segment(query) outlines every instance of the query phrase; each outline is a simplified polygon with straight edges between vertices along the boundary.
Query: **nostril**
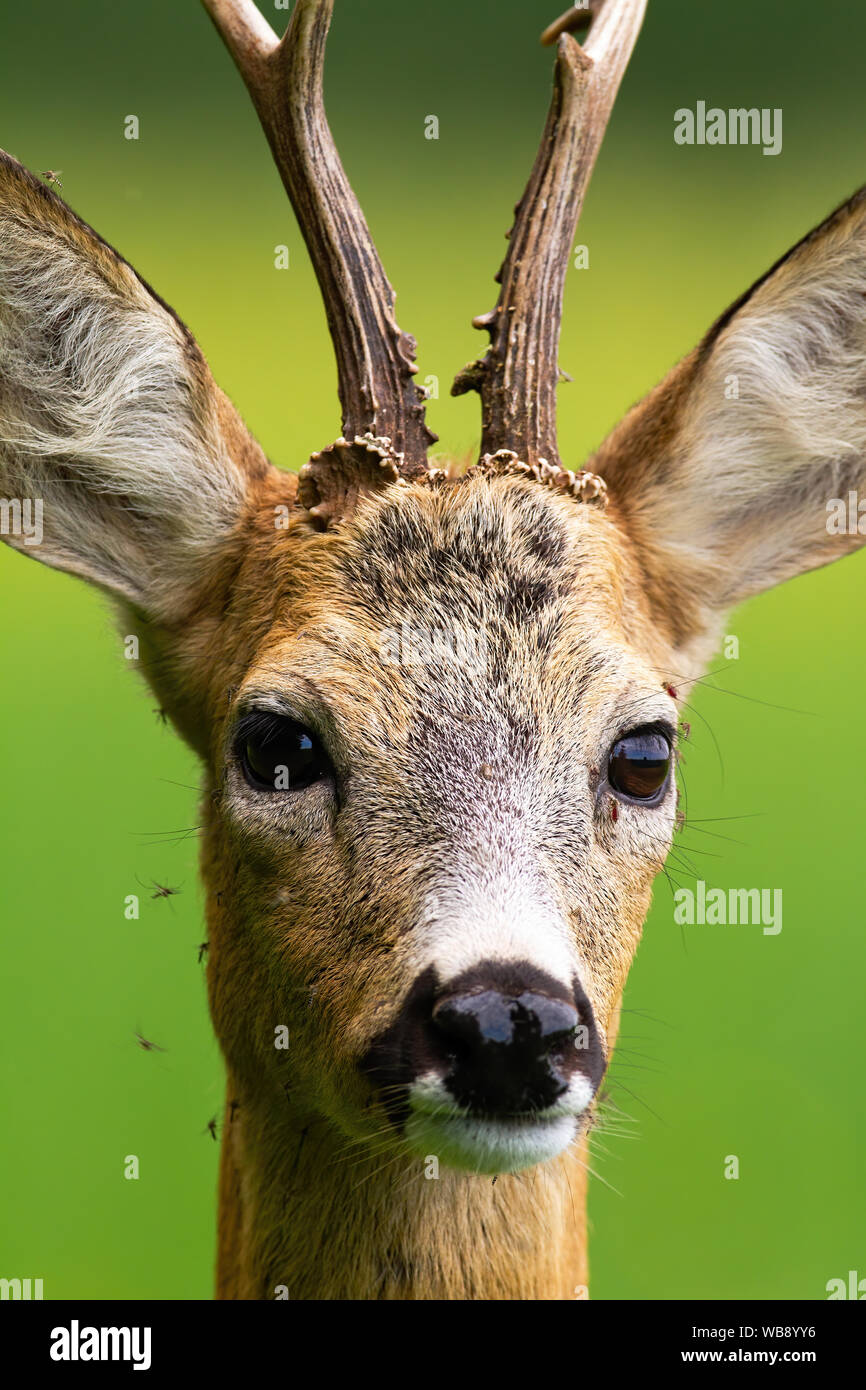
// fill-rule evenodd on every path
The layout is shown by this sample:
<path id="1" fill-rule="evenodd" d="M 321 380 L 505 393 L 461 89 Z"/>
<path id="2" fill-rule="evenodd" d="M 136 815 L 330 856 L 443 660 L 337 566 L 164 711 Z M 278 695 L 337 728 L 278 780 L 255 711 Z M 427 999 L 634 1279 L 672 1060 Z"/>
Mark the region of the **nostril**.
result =
<path id="1" fill-rule="evenodd" d="M 579 1021 L 577 1010 L 565 1001 L 527 991 L 515 996 L 489 989 L 471 994 L 452 996 L 439 1000 L 433 1009 L 433 1023 L 450 1043 L 457 1045 L 461 1051 L 474 1051 L 488 1046 L 530 1052 L 539 1058 L 567 1041 L 577 1028 Z"/>
<path id="2" fill-rule="evenodd" d="M 534 1017 L 537 1022 L 540 1038 L 545 1046 L 545 1051 L 549 1051 L 558 1044 L 568 1041 L 573 1035 L 579 1024 L 579 1016 L 576 1008 L 562 1000 L 534 994 L 521 995 L 516 1003 L 528 1011 L 530 1017 Z"/>
<path id="3" fill-rule="evenodd" d="M 486 991 L 478 994 L 451 997 L 439 1001 L 433 1008 L 433 1021 L 437 1028 L 450 1040 L 471 1047 L 487 1042 L 508 1045 L 513 1038 L 514 1024 L 512 1017 L 513 1000 L 495 991 Z"/>

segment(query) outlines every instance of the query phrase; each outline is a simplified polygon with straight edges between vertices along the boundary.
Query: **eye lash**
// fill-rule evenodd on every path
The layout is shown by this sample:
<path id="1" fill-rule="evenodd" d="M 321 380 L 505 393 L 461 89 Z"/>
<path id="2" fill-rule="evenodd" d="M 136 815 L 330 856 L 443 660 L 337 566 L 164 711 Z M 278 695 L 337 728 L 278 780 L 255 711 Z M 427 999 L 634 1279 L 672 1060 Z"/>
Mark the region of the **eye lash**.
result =
<path id="1" fill-rule="evenodd" d="M 230 737 L 232 745 L 267 733 L 281 723 L 295 724 L 309 730 L 324 746 L 329 743 L 332 731 L 327 717 L 305 701 L 284 701 L 276 697 L 270 697 L 266 703 L 248 704 L 238 712 Z"/>
<path id="2" fill-rule="evenodd" d="M 272 731 L 275 724 L 279 721 L 291 721 L 291 716 L 264 709 L 257 708 L 245 712 L 240 718 L 236 724 L 232 738 L 232 743 L 236 747 L 251 739 L 264 735 Z"/>
<path id="3" fill-rule="evenodd" d="M 667 719 L 661 719 L 635 725 L 626 725 L 612 740 L 611 747 L 626 737 L 638 735 L 658 734 L 666 738 L 672 749 L 676 746 L 677 730 Z"/>

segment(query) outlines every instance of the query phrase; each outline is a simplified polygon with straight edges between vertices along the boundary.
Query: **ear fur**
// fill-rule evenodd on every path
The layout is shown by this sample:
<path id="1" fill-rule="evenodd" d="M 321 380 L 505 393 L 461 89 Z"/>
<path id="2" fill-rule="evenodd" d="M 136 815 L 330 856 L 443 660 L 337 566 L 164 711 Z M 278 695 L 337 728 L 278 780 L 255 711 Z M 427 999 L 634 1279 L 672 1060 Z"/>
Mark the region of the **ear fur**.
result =
<path id="1" fill-rule="evenodd" d="M 866 467 L 866 191 L 864 187 L 782 258 L 714 324 L 700 345 L 614 431 L 588 465 L 606 479 L 616 508 L 637 546 L 657 605 L 667 610 L 678 641 L 683 642 L 712 627 L 729 606 L 793 576 L 843 556 L 866 542 L 866 504 L 862 530 L 841 526 L 839 504 L 853 492 L 862 497 Z"/>
<path id="2" fill-rule="evenodd" d="M 202 583 L 238 522 L 251 487 L 274 472 L 230 404 L 214 383 L 202 354 L 187 328 L 131 267 L 51 190 L 0 150 L 0 496 L 6 505 L 0 518 L 7 542 L 49 565 L 80 575 L 158 619 L 177 614 L 188 592 Z"/>

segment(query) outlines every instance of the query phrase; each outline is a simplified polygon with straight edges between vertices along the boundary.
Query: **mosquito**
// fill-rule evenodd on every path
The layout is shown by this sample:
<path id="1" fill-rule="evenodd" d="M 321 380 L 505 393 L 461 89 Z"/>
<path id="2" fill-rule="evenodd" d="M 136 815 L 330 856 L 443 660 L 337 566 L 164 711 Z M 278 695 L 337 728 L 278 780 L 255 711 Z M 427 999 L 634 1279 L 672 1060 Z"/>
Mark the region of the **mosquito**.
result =
<path id="1" fill-rule="evenodd" d="M 139 885 L 147 889 L 152 887 L 155 891 L 151 892 L 151 899 L 165 898 L 169 898 L 180 893 L 180 888 L 171 887 L 152 880 L 150 884 L 145 884 L 138 878 Z"/>

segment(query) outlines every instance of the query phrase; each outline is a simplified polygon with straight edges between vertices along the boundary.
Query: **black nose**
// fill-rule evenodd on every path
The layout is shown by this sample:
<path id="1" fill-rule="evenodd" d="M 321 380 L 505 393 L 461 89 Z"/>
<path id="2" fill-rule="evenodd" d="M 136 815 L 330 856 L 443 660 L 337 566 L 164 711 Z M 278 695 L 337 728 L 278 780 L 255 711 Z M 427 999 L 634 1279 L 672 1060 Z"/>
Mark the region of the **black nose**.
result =
<path id="1" fill-rule="evenodd" d="M 433 1022 L 448 1056 L 449 1068 L 445 1079 L 449 1090 L 460 1103 L 477 1112 L 505 1115 L 538 1110 L 551 1105 L 568 1088 L 569 1055 L 580 1020 L 577 1008 L 564 1000 L 528 990 L 518 993 L 492 988 L 446 995 L 433 1006 Z"/>

